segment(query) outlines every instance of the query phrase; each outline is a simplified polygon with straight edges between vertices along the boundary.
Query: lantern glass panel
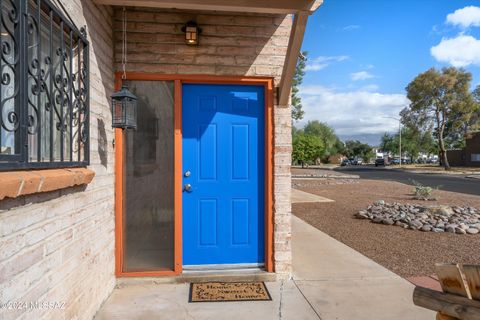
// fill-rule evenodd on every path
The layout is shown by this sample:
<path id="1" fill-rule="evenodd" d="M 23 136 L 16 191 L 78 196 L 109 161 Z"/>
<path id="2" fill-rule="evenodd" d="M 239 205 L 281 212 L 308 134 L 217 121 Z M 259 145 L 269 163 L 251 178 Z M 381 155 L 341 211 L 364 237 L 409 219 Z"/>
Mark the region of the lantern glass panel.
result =
<path id="1" fill-rule="evenodd" d="M 114 127 L 117 126 L 121 126 L 124 124 L 123 121 L 123 116 L 124 112 L 123 103 L 122 101 L 113 99 L 112 101 L 113 109 L 113 116 L 112 114 L 113 119 L 113 123 Z"/>
<path id="2" fill-rule="evenodd" d="M 198 42 L 198 28 L 196 27 L 186 27 L 186 38 L 187 44 L 197 44 Z"/>
<path id="3" fill-rule="evenodd" d="M 136 101 L 128 98 L 125 102 L 126 120 L 126 126 L 130 128 L 135 128 L 137 127 L 136 120 Z"/>

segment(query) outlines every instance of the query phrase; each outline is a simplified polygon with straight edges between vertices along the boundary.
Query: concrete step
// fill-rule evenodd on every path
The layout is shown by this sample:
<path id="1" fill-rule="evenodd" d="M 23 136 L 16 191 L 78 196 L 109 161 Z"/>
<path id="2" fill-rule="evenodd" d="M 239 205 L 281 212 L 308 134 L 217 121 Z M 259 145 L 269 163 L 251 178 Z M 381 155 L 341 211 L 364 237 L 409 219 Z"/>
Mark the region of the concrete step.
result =
<path id="1" fill-rule="evenodd" d="M 198 282 L 254 282 L 258 281 L 271 282 L 275 282 L 277 278 L 275 273 L 271 273 L 260 270 L 235 270 L 221 271 L 215 270 L 217 271 L 189 271 L 177 276 L 155 277 L 133 277 L 117 278 L 117 287 L 123 287 L 131 285 L 148 284 L 172 284 Z"/>

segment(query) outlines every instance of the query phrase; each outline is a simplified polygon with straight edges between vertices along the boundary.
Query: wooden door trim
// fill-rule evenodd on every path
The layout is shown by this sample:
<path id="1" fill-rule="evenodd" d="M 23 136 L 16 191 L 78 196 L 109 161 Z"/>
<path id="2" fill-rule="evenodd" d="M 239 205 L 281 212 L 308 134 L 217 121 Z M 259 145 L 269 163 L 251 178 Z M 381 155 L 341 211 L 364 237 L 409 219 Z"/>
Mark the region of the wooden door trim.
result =
<path id="1" fill-rule="evenodd" d="M 123 131 L 115 128 L 115 245 L 115 272 L 117 277 L 141 277 L 164 276 L 176 276 L 182 273 L 182 135 L 182 84 L 187 83 L 257 85 L 264 85 L 265 113 L 265 181 L 265 268 L 267 272 L 274 272 L 274 257 L 273 236 L 274 230 L 273 207 L 273 154 L 274 132 L 273 111 L 274 97 L 273 78 L 265 77 L 221 76 L 197 75 L 172 75 L 135 72 L 129 72 L 125 75 L 127 80 L 149 81 L 174 81 L 174 160 L 174 236 L 175 240 L 174 249 L 174 270 L 167 270 L 132 272 L 123 272 L 123 214 L 125 207 L 123 194 L 125 181 L 124 150 Z M 115 89 L 120 90 L 122 83 L 122 73 L 118 71 L 115 75 Z"/>

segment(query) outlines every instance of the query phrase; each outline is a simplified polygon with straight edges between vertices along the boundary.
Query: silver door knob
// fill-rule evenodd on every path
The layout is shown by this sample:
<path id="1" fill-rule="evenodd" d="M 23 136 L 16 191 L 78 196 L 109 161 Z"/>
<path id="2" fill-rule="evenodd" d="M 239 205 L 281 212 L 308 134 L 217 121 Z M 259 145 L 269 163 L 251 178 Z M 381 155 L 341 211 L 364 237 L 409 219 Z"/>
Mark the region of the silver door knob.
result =
<path id="1" fill-rule="evenodd" d="M 190 192 L 192 188 L 191 184 L 185 184 L 184 186 L 184 190 L 188 192 Z"/>

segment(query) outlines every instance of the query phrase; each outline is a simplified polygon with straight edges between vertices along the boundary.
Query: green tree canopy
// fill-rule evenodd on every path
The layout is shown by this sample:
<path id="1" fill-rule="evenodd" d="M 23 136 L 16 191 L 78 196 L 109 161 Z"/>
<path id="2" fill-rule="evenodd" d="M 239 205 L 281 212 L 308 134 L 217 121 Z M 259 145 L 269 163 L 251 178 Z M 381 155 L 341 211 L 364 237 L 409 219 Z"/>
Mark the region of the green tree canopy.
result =
<path id="1" fill-rule="evenodd" d="M 315 120 L 313 121 L 309 121 L 304 128 L 304 132 L 308 135 L 312 135 L 320 138 L 323 143 L 324 147 L 324 154 L 322 154 L 322 158 L 328 158 L 329 156 L 337 154 L 340 151 L 338 150 L 339 144 L 338 145 L 339 139 L 336 135 L 333 128 L 332 128 L 325 123 Z"/>
<path id="2" fill-rule="evenodd" d="M 350 158 L 361 157 L 364 161 L 368 161 L 369 159 L 373 157 L 373 148 L 369 145 L 361 142 L 357 140 L 348 140 L 346 141 L 345 142 L 345 154 Z"/>
<path id="3" fill-rule="evenodd" d="M 450 168 L 447 157 L 445 138 L 458 132 L 464 130 L 463 125 L 470 120 L 476 109 L 476 105 L 469 89 L 472 75 L 464 70 L 452 67 L 445 68 L 440 71 L 434 68 L 418 75 L 407 87 L 407 97 L 412 103 L 401 112 L 402 122 L 408 127 L 424 131 L 433 128 L 437 139 L 442 163 L 446 170 Z"/>
<path id="4" fill-rule="evenodd" d="M 303 51 L 298 58 L 295 72 L 292 83 L 291 103 L 292 105 L 292 120 L 299 120 L 303 119 L 304 113 L 302 104 L 300 96 L 298 95 L 299 91 L 299 86 L 302 84 L 304 75 L 305 75 L 305 70 L 308 52 L 307 51 Z"/>
<path id="5" fill-rule="evenodd" d="M 293 148 L 292 157 L 295 162 L 300 163 L 303 167 L 305 164 L 312 163 L 323 154 L 324 150 L 324 145 L 320 138 L 312 135 L 308 135 L 303 133 L 297 133 L 293 138 Z"/>
<path id="6" fill-rule="evenodd" d="M 420 153 L 435 154 L 438 152 L 436 144 L 430 131 L 420 131 L 410 127 L 402 127 L 402 156 L 406 155 L 411 158 L 412 161 L 418 157 Z M 399 134 L 391 134 L 385 133 L 382 137 L 380 146 L 383 151 L 390 152 L 394 154 L 399 154 L 400 142 Z"/>

